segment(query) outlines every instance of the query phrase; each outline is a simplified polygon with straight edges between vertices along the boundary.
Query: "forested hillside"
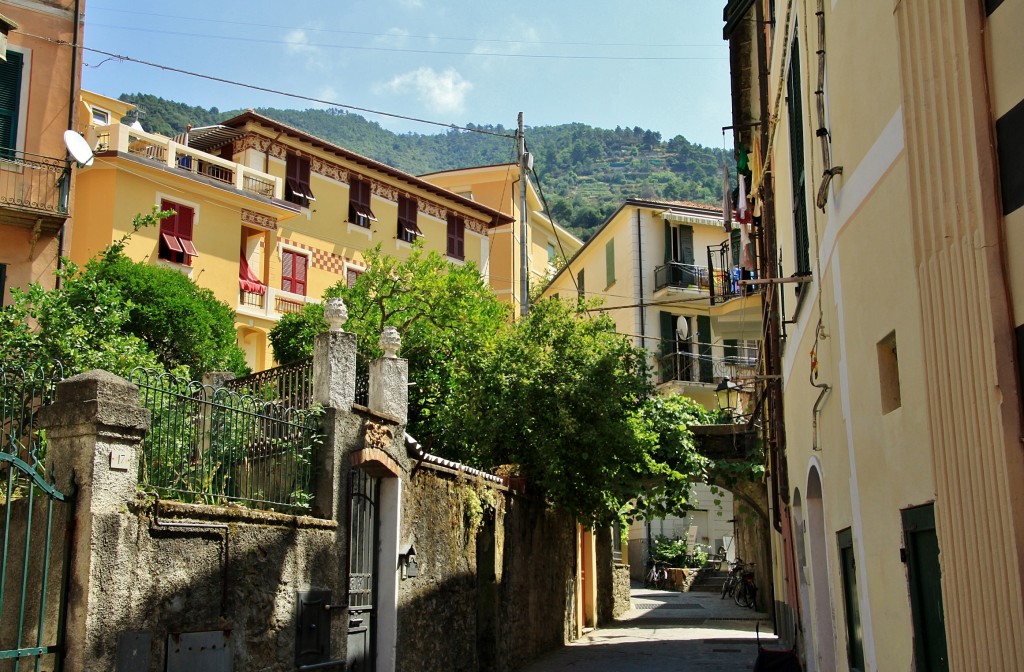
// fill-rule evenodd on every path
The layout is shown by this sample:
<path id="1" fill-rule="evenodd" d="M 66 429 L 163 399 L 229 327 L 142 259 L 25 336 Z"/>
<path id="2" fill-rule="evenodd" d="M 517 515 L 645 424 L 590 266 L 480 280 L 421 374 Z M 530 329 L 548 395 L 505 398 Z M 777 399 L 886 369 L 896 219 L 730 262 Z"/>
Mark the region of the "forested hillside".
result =
<path id="1" fill-rule="evenodd" d="M 585 239 L 628 197 L 637 197 L 692 201 L 714 205 L 720 203 L 722 149 L 692 144 L 680 135 L 665 141 L 658 132 L 638 128 L 600 129 L 581 124 L 527 127 L 527 147 L 535 156 L 534 164 L 553 218 Z M 261 108 L 257 112 L 412 174 L 516 161 L 514 140 L 487 134 L 453 130 L 438 134 L 394 133 L 356 114 L 337 109 L 296 110 Z M 146 130 L 169 135 L 183 131 L 186 125 L 200 126 L 215 124 L 239 114 L 239 110 L 221 112 L 217 108 L 205 109 L 144 94 L 122 94 L 121 99 L 138 105 L 140 120 Z M 469 127 L 512 135 L 514 129 L 497 126 L 473 126 Z"/>

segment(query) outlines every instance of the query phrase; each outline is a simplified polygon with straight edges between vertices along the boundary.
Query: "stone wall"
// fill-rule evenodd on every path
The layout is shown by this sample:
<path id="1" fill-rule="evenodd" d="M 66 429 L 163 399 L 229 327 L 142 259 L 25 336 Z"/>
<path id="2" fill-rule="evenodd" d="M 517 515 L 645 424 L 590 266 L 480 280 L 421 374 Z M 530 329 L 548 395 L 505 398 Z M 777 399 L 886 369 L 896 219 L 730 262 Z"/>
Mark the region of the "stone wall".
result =
<path id="1" fill-rule="evenodd" d="M 571 519 L 545 510 L 532 501 L 474 479 L 420 469 L 408 479 L 403 496 L 402 537 L 414 540 L 419 575 L 400 581 L 396 669 L 426 672 L 433 670 L 514 670 L 547 650 L 562 645 L 573 627 L 574 526 Z"/>

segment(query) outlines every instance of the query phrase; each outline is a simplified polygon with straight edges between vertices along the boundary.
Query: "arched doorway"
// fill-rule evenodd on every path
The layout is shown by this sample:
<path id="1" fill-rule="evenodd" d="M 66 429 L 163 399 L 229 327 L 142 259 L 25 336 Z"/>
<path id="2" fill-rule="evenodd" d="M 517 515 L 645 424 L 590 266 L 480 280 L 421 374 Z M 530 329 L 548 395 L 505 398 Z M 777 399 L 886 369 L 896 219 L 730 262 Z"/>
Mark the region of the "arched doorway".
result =
<path id="1" fill-rule="evenodd" d="M 816 655 L 814 654 L 813 627 L 809 627 L 808 621 L 811 617 L 810 601 L 811 593 L 808 576 L 808 562 L 806 544 L 806 526 L 800 489 L 795 488 L 792 500 L 793 504 L 792 508 L 795 533 L 796 556 L 798 580 L 798 591 L 800 603 L 800 610 L 803 616 L 803 650 L 807 653 L 806 658 L 807 672 L 814 672 L 818 669 Z"/>
<path id="2" fill-rule="evenodd" d="M 813 627 L 817 670 L 836 670 L 835 638 L 827 550 L 827 542 L 823 502 L 821 477 L 816 465 L 812 465 L 808 473 L 806 514 L 807 518 L 808 561 L 807 566 L 810 576 L 811 593 L 813 598 Z"/>

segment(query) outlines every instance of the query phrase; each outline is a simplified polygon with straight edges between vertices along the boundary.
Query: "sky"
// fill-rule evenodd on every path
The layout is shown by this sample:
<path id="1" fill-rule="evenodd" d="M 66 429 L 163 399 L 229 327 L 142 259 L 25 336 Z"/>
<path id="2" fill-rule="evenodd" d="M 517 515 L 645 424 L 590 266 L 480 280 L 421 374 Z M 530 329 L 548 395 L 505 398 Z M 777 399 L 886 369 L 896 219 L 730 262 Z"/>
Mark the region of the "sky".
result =
<path id="1" fill-rule="evenodd" d="M 727 43 L 722 40 L 722 0 L 524 0 L 509 4 L 478 0 L 178 0 L 90 0 L 86 3 L 83 87 L 111 97 L 139 92 L 205 108 L 232 109 L 263 107 L 302 109 L 333 106 L 202 78 L 198 74 L 297 95 L 450 125 L 491 124 L 514 128 L 520 111 L 527 127 L 578 122 L 601 128 L 639 127 L 660 132 L 664 141 L 680 134 L 698 145 L 723 147 L 722 127 L 731 123 Z M 436 125 L 358 112 L 394 132 L 439 133 L 446 129 Z M 101 52 L 195 73 L 184 74 L 115 58 Z"/>

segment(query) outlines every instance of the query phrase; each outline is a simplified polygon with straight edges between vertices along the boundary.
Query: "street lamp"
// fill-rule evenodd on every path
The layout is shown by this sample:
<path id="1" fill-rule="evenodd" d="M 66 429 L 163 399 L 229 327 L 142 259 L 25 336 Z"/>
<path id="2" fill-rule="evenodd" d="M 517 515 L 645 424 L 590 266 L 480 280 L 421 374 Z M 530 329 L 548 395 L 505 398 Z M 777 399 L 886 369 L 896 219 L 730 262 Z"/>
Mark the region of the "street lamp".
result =
<path id="1" fill-rule="evenodd" d="M 732 382 L 728 377 L 724 377 L 715 390 L 718 402 L 719 408 L 730 417 L 734 415 L 739 403 L 739 396 L 740 386 Z"/>

